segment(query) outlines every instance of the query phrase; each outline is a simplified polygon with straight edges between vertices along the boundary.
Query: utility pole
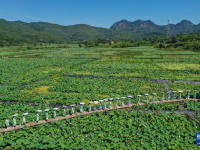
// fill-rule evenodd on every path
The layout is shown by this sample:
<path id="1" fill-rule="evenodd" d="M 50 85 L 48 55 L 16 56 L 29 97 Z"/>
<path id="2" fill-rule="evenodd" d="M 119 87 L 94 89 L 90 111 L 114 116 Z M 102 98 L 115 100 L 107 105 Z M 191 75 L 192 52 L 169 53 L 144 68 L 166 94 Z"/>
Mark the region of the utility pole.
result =
<path id="1" fill-rule="evenodd" d="M 168 22 L 167 33 L 167 37 L 170 37 L 171 36 L 170 31 L 170 25 L 169 21 L 171 20 L 168 20 Z"/>

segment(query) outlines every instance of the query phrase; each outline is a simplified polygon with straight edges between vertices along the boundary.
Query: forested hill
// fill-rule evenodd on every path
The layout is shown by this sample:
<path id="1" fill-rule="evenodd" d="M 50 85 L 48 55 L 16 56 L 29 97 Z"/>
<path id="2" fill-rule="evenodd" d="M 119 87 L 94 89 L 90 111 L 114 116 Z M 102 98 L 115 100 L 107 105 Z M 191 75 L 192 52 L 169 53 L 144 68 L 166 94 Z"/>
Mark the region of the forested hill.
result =
<path id="1" fill-rule="evenodd" d="M 37 22 L 27 23 L 20 21 L 14 21 L 14 22 L 3 20 L 5 19 L 0 19 L 0 46 L 21 45 L 27 44 L 44 43 L 73 43 L 82 42 L 88 40 L 92 40 L 101 38 L 102 39 L 110 39 L 115 41 L 126 40 L 141 40 L 145 38 L 160 36 L 165 36 L 166 34 L 167 26 L 161 26 L 157 25 L 150 20 L 146 21 L 139 20 L 134 22 L 130 22 L 123 20 L 119 22 L 114 24 L 110 29 L 103 28 L 90 26 L 91 25 L 81 24 L 69 26 L 63 26 L 56 24 L 49 23 L 43 22 Z M 200 28 L 200 24 L 196 25 L 188 21 L 185 20 L 175 25 L 171 25 L 171 30 L 175 33 L 182 33 L 199 32 Z"/>
<path id="2" fill-rule="evenodd" d="M 147 34 L 143 34 L 133 33 L 129 31 L 117 31 L 104 28 L 90 26 L 85 24 L 81 24 L 69 26 L 63 26 L 55 24 L 42 22 L 37 22 L 27 23 L 20 21 L 16 21 L 12 22 L 4 20 L 5 19 L 0 19 L 0 46 L 21 45 L 28 43 L 28 44 L 39 43 L 37 42 L 46 43 L 70 43 L 88 40 L 96 39 L 101 38 L 106 39 L 108 38 L 114 40 L 124 40 L 128 39 L 133 40 L 140 40 L 146 37 L 152 37 L 164 35 L 162 33 L 156 32 L 149 33 Z"/>
<path id="3" fill-rule="evenodd" d="M 40 32 L 33 29 L 19 21 L 13 22 L 9 22 L 2 19 L 0 19 L 0 46 L 20 45 L 28 44 L 43 43 L 65 43 L 66 41 L 66 39 L 62 37 L 54 35 L 54 34 L 46 32 Z"/>
<path id="4" fill-rule="evenodd" d="M 153 22 L 149 20 L 145 21 L 139 20 L 132 22 L 130 22 L 126 20 L 121 20 L 121 21 L 114 23 L 110 28 L 110 29 L 119 31 L 120 30 L 130 31 L 134 33 L 142 33 L 144 34 L 152 32 L 157 32 L 165 34 L 167 33 L 167 25 L 158 25 Z M 175 36 L 174 35 L 182 33 L 186 33 L 187 34 L 199 29 L 200 29 L 200 23 L 197 25 L 196 25 L 191 22 L 187 20 L 183 20 L 179 23 L 175 24 L 170 24 L 171 35 Z"/>
<path id="5" fill-rule="evenodd" d="M 27 24 L 30 28 L 35 30 L 36 31 L 42 31 L 55 34 L 56 35 L 66 38 L 67 40 L 74 41 L 82 41 L 92 39 L 102 38 L 107 39 L 105 38 L 116 39 L 140 39 L 144 37 L 139 34 L 135 34 L 131 32 L 127 31 L 118 31 L 110 30 L 105 28 L 95 27 L 89 25 L 83 24 L 74 25 L 70 26 L 63 26 L 49 23 L 41 22 L 36 22 L 28 24 Z"/>

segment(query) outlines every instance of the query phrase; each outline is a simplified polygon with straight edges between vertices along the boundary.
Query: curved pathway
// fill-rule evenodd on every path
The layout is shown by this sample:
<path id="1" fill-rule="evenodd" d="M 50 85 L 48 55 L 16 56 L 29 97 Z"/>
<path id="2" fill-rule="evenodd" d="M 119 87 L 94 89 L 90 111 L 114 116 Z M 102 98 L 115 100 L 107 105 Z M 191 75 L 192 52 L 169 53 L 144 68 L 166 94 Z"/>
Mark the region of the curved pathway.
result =
<path id="1" fill-rule="evenodd" d="M 128 105 L 114 107 L 93 111 L 87 112 L 89 111 L 84 111 L 81 113 L 76 113 L 72 115 L 60 116 L 59 116 L 55 118 L 51 118 L 47 121 L 43 120 L 41 120 L 37 123 L 33 122 L 27 123 L 25 126 L 30 127 L 39 125 L 47 123 L 54 121 L 67 119 L 69 118 L 73 118 L 77 116 L 87 115 L 92 113 L 94 112 L 98 112 L 109 111 L 115 109 L 122 109 L 131 108 L 131 107 L 136 105 L 139 106 L 146 105 L 146 103 L 136 103 Z M 0 133 L 7 132 L 14 130 L 18 130 L 23 129 L 24 126 L 23 125 L 18 125 L 14 128 L 15 127 L 9 127 L 8 129 L 4 128 L 0 128 Z M 181 102 L 186 99 L 174 99 L 176 100 L 171 100 L 157 101 L 153 101 L 149 102 L 149 104 L 156 103 L 154 104 L 164 103 Z M 186 101 L 195 101 L 193 100 L 197 101 L 199 99 L 189 99 Z"/>

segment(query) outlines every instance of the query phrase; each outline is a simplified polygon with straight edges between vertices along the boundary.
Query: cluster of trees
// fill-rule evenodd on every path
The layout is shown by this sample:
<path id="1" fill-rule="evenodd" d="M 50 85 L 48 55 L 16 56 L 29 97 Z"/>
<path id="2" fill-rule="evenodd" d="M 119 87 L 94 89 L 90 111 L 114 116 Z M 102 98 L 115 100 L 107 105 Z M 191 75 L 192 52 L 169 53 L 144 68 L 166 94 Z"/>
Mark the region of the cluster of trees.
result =
<path id="1" fill-rule="evenodd" d="M 98 44 L 103 44 L 110 43 L 110 45 L 111 45 L 110 41 L 111 43 L 110 39 L 108 42 L 106 39 L 99 38 L 95 40 L 88 40 L 82 43 L 86 44 L 85 45 L 85 47 L 96 47 L 100 45 Z"/>
<path id="2" fill-rule="evenodd" d="M 135 40 L 124 40 L 120 41 L 108 39 L 103 39 L 99 38 L 95 40 L 89 40 L 82 43 L 85 44 L 85 47 L 104 47 L 119 48 L 131 47 L 142 46 L 150 45 L 152 44 L 148 41 L 142 40 L 139 41 Z"/>
<path id="3" fill-rule="evenodd" d="M 187 50 L 200 50 L 200 34 L 198 33 L 185 34 L 181 33 L 183 34 L 179 34 L 175 36 L 171 37 L 158 40 L 156 44 L 154 46 L 157 48 L 179 48 Z"/>
<path id="4" fill-rule="evenodd" d="M 31 31 L 20 29 L 22 30 L 17 30 L 13 29 L 15 30 L 4 31 L 0 30 L 0 47 L 9 46 L 20 46 L 28 44 L 31 44 L 36 45 L 38 43 L 56 43 L 58 44 L 62 43 L 66 43 L 66 39 L 60 37 L 47 33 L 42 32 L 38 33 L 35 31 Z M 13 33 L 10 33 L 11 32 Z"/>
<path id="5" fill-rule="evenodd" d="M 142 40 L 130 40 L 114 41 L 114 43 L 112 45 L 110 42 L 110 44 L 104 39 L 100 39 L 87 41 L 83 44 L 85 44 L 85 47 L 106 47 L 104 46 L 107 42 L 107 47 L 116 48 L 134 47 L 141 46 L 153 46 L 157 48 L 178 48 L 188 50 L 200 50 L 200 33 L 193 33 L 187 34 L 181 33 L 183 34 L 178 34 L 175 36 L 170 37 L 160 36 L 149 38 L 145 38 Z"/>
<path id="6" fill-rule="evenodd" d="M 114 44 L 110 47 L 114 48 L 118 48 L 133 47 L 144 46 L 148 46 L 152 44 L 148 41 L 140 40 L 142 41 L 136 41 L 130 40 L 132 41 L 120 41 L 115 44 Z"/>

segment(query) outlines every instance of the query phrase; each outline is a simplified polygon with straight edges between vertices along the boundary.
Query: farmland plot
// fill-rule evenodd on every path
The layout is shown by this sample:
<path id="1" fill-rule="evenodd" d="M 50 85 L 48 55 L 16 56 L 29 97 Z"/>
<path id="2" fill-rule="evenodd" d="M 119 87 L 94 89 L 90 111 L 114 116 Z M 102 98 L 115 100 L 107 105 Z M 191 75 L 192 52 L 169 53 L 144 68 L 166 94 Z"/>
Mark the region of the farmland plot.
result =
<path id="1" fill-rule="evenodd" d="M 200 77 L 199 58 L 199 53 L 187 51 L 175 51 L 157 50 L 152 47 L 137 47 L 133 48 L 116 49 L 112 48 L 68 48 L 64 50 L 52 51 L 51 50 L 39 51 L 41 59 L 35 57 L 30 59 L 26 58 L 0 59 L 0 74 L 2 75 L 0 79 L 0 100 L 5 102 L 9 101 L 39 103 L 37 106 L 28 106 L 20 104 L 12 105 L 1 104 L 0 109 L 0 126 L 5 127 L 4 122 L 6 117 L 18 113 L 20 119 L 25 111 L 30 113 L 27 117 L 27 122 L 31 122 L 35 120 L 35 110 L 47 108 L 49 103 L 67 105 L 98 100 L 113 97 L 120 97 L 132 95 L 132 103 L 138 102 L 137 95 L 141 93 L 140 101 L 144 103 L 145 99 L 144 93 L 149 93 L 148 100 L 152 100 L 152 93 L 156 93 L 155 100 L 160 100 L 161 96 L 161 92 L 167 92 L 166 85 L 162 83 L 147 81 L 147 79 L 157 79 L 172 80 L 167 83 L 170 90 L 183 91 L 182 97 L 186 98 L 186 90 L 191 90 L 190 95 L 192 97 L 194 89 L 200 90 L 200 85 L 177 83 L 173 82 L 176 80 L 199 81 Z M 49 124 L 41 125 L 34 128 L 25 127 L 20 131 L 13 131 L 6 133 L 0 135 L 0 148 L 31 149 L 35 148 L 40 149 L 86 149 L 89 147 L 107 149 L 151 149 L 198 149 L 195 145 L 195 135 L 199 130 L 199 126 L 193 121 L 187 121 L 184 115 L 173 115 L 162 113 L 155 115 L 154 114 L 142 113 L 136 111 L 130 112 L 117 110 L 115 111 L 103 112 L 76 118 L 53 122 Z M 135 106 L 131 110 L 145 109 L 146 110 L 176 110 L 180 109 L 180 104 L 162 104 L 158 105 Z M 199 102 L 184 102 L 181 104 L 185 109 L 197 111 L 200 107 Z M 58 115 L 62 115 L 62 110 L 58 109 Z M 16 123 L 20 124 L 22 120 L 18 119 Z M 45 114 L 40 114 L 43 119 Z M 200 118 L 198 113 L 196 118 Z M 17 55 L 16 52 L 11 55 Z M 199 91 L 196 92 L 198 97 Z M 126 98 L 125 103 L 128 103 Z"/>

